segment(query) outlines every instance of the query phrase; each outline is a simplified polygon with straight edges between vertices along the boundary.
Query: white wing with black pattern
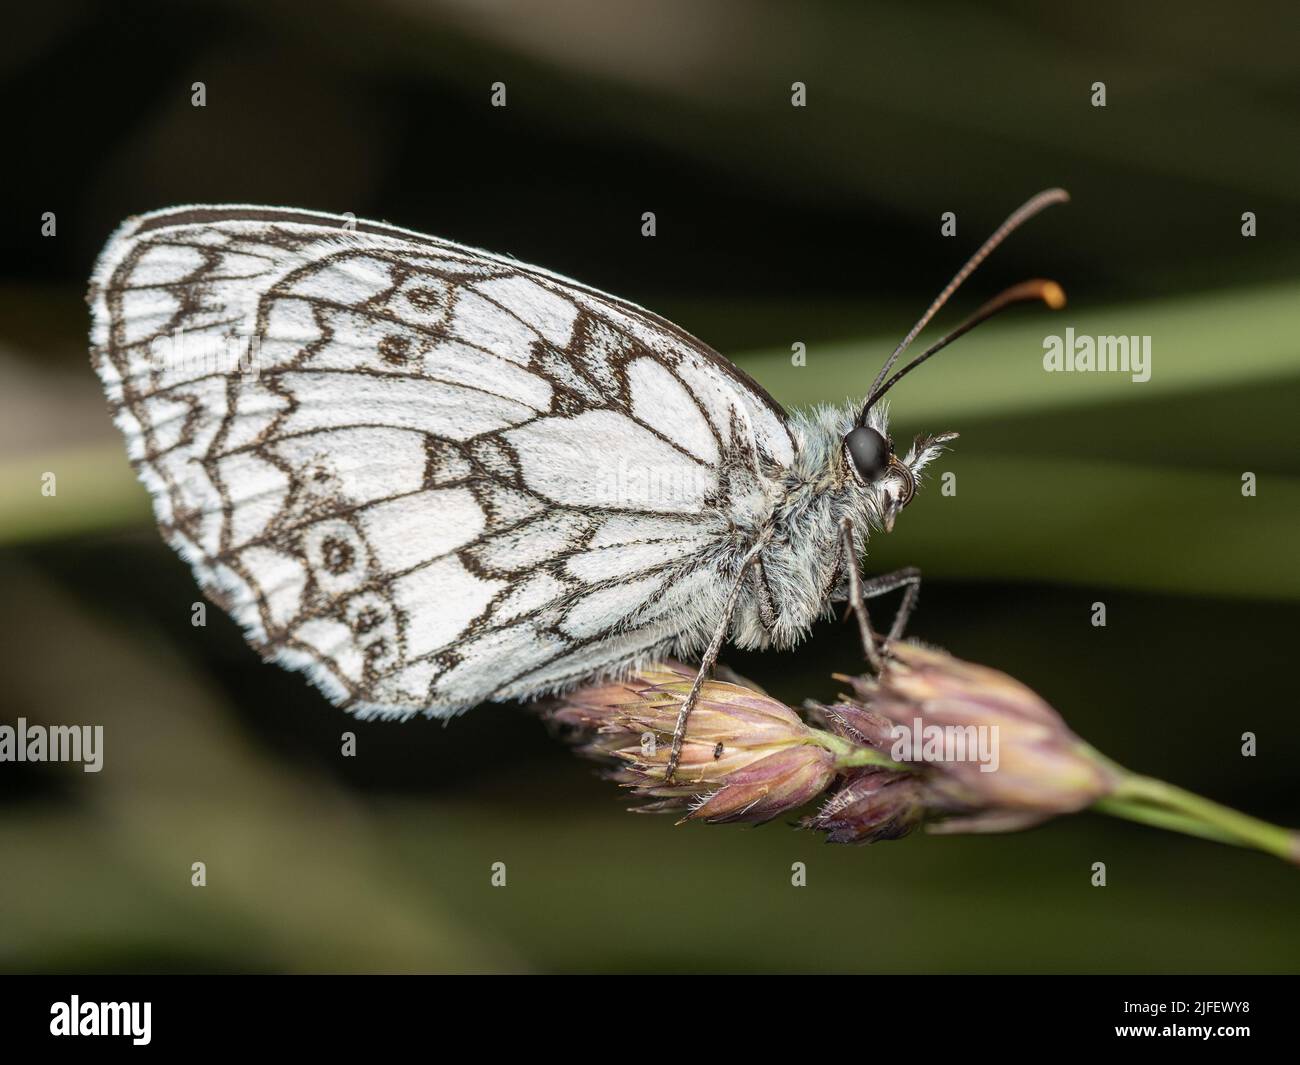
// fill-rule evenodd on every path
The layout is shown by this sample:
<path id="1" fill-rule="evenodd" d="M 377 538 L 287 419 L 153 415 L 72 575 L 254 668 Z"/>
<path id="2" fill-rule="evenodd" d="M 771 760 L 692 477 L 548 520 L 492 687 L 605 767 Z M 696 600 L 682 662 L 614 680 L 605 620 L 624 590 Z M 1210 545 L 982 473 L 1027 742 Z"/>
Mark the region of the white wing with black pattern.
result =
<path id="1" fill-rule="evenodd" d="M 166 539 L 190 562 L 199 581 L 265 656 L 306 672 L 329 697 L 361 716 L 449 715 L 486 699 L 540 695 L 672 649 L 685 654 L 706 640 L 736 568 L 728 528 L 761 505 L 773 478 L 793 461 L 794 445 L 784 412 L 759 386 L 715 352 L 651 313 L 536 267 L 384 225 L 274 207 L 179 207 L 132 219 L 111 238 L 96 268 L 91 287 L 93 360 Z"/>

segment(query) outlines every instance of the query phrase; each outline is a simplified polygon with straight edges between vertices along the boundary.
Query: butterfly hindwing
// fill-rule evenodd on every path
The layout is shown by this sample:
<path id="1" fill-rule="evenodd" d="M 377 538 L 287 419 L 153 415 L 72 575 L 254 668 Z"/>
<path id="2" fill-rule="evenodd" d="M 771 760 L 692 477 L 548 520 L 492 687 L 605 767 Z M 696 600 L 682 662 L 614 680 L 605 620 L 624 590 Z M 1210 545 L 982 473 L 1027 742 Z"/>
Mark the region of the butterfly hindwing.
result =
<path id="1" fill-rule="evenodd" d="M 683 606 L 695 618 L 725 592 L 710 566 L 738 491 L 752 490 L 762 471 L 789 464 L 794 448 L 780 406 L 732 365 L 661 318 L 537 268 L 390 227 L 275 208 L 179 208 L 134 219 L 114 236 L 101 257 L 91 289 L 94 361 L 165 536 L 263 654 L 307 673 L 330 697 L 362 715 L 449 714 L 488 698 L 534 695 L 627 663 L 683 636 Z"/>

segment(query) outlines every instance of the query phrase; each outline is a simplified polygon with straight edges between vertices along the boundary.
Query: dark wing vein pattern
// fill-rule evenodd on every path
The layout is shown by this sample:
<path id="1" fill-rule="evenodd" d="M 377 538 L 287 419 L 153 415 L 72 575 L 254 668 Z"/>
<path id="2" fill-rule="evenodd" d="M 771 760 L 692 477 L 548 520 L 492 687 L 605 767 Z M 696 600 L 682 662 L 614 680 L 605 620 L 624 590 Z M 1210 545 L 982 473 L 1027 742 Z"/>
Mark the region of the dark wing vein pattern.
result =
<path id="1" fill-rule="evenodd" d="M 486 699 L 538 695 L 660 650 L 704 624 L 720 593 L 717 569 L 729 515 L 772 469 L 790 464 L 793 445 L 780 406 L 725 359 L 655 315 L 537 268 L 388 226 L 265 208 L 180 208 L 132 220 L 103 252 L 92 287 L 94 361 L 165 536 L 264 655 L 306 672 L 327 695 L 362 716 L 446 715 Z"/>

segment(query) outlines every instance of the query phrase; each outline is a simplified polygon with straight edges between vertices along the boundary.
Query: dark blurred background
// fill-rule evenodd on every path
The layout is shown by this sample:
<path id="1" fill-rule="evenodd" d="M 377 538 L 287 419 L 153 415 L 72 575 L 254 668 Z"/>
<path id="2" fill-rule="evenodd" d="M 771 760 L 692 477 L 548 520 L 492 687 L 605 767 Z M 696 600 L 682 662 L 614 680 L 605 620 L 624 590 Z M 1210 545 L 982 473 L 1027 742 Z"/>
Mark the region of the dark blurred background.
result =
<path id="1" fill-rule="evenodd" d="M 486 706 L 449 725 L 352 723 L 297 677 L 262 664 L 215 608 L 205 629 L 189 625 L 196 591 L 187 567 L 160 542 L 86 359 L 85 283 L 95 253 L 124 216 L 181 202 L 268 202 L 380 218 L 545 265 L 658 310 L 737 360 L 787 405 L 862 396 L 882 358 L 962 260 L 1013 206 L 1040 188 L 1063 184 L 1075 197 L 1015 236 L 955 302 L 949 322 L 1004 285 L 1032 275 L 1060 279 L 1072 301 L 1061 315 L 1023 309 L 971 336 L 893 393 L 898 434 L 958 428 L 955 497 L 931 484 L 873 553 L 873 570 L 917 563 L 928 574 L 914 632 L 1032 684 L 1081 734 L 1117 760 L 1278 822 L 1298 824 L 1296 694 L 1300 438 L 1300 23 L 1293 5 L 934 4 L 740 2 L 380 2 L 27 4 L 8 11 L 0 55 L 6 141 L 0 271 L 0 722 L 104 724 L 105 769 L 0 764 L 0 967 L 11 970 L 311 970 L 1294 971 L 1300 968 L 1300 874 L 1271 859 L 1085 814 L 1012 837 L 914 838 L 864 849 L 830 847 L 781 823 L 754 829 L 688 827 L 624 813 L 621 797 L 517 706 Z M 860 666 L 849 628 L 826 622 L 793 654 L 728 654 L 732 666 L 790 701 L 834 695 L 831 673 Z M 1152 336 L 1153 378 L 1043 373 L 1042 337 L 1065 330 Z M 341 731 L 358 733 L 358 757 L 339 757 Z M 208 887 L 190 887 L 190 864 L 207 862 Z M 790 886 L 793 861 L 808 863 L 808 887 Z M 489 887 L 494 861 L 507 863 L 508 887 Z M 1108 887 L 1089 886 L 1094 861 L 1107 862 Z M 1258 757 L 1240 756 L 1242 732 L 1258 734 Z M 657 213 L 658 236 L 640 236 L 641 212 Z M 940 236 L 942 212 L 957 213 L 957 238 Z M 807 83 L 807 107 L 791 107 L 792 82 Z M 505 82 L 508 107 L 490 107 L 492 83 Z M 39 492 L 45 471 L 59 477 L 55 499 Z M 206 84 L 206 107 L 190 106 L 193 82 Z M 1258 475 L 1258 496 L 1241 495 L 1245 471 Z M 1244 211 L 1256 214 L 1258 236 L 1242 237 Z M 807 366 L 791 366 L 793 343 L 807 345 Z"/>

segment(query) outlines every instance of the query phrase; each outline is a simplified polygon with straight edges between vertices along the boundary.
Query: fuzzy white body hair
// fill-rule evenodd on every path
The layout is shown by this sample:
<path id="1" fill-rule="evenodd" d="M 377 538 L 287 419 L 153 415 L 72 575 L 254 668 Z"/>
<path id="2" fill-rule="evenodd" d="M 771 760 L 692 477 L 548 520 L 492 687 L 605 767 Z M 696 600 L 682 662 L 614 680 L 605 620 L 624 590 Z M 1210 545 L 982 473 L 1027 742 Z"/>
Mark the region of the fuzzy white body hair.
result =
<path id="1" fill-rule="evenodd" d="M 789 422 L 796 441 L 795 462 L 762 485 L 762 503 L 725 516 L 733 533 L 714 563 L 717 576 L 715 594 L 681 604 L 681 614 L 692 621 L 670 650 L 688 660 L 706 645 L 743 559 L 756 547 L 760 566 L 743 585 L 733 616 L 730 640 L 741 649 L 793 647 L 808 635 L 811 625 L 831 612 L 831 603 L 847 599 L 848 572 L 842 550 L 844 521 L 852 525 L 858 557 L 848 563 L 862 565 L 871 533 L 881 530 L 883 515 L 898 487 L 888 480 L 863 485 L 850 473 L 842 442 L 856 422 L 860 407 L 850 403 L 793 411 Z M 943 450 L 939 444 L 924 442 L 903 459 L 919 486 L 923 469 Z M 866 423 L 888 440 L 888 410 L 883 403 L 872 409 Z M 774 617 L 765 625 L 760 604 L 760 580 L 765 585 Z"/>

